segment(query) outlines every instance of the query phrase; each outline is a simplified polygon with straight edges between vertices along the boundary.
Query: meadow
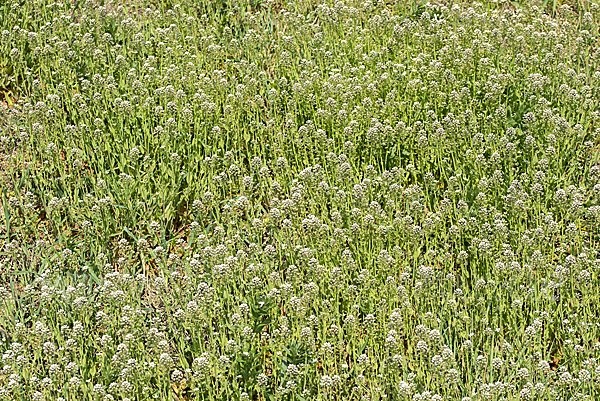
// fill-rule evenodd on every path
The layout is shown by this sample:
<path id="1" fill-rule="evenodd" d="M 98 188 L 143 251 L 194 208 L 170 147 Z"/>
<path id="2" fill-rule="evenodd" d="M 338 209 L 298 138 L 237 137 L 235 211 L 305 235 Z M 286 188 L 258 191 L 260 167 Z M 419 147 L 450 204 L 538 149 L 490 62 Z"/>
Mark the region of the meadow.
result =
<path id="1" fill-rule="evenodd" d="M 8 0 L 0 3 L 0 400 L 417 401 L 600 400 L 600 52 L 598 48 L 600 8 L 596 1 L 478 2 L 362 0 L 201 0 Z"/>

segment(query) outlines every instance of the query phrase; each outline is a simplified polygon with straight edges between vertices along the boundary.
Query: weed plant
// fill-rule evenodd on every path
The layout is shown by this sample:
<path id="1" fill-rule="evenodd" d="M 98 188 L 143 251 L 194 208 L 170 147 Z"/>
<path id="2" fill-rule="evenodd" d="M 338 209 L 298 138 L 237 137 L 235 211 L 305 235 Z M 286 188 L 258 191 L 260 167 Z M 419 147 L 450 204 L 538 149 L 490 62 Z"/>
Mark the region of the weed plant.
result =
<path id="1" fill-rule="evenodd" d="M 246 0 L 120 2 L 25 0 L 0 3 L 0 70 L 6 107 L 2 107 L 2 252 L 0 256 L 0 400 L 321 400 L 465 400 L 592 400 L 600 398 L 599 239 L 600 204 L 598 6 L 590 1 L 575 12 L 569 6 L 516 8 L 508 3 L 460 5 L 343 1 L 277 3 Z"/>

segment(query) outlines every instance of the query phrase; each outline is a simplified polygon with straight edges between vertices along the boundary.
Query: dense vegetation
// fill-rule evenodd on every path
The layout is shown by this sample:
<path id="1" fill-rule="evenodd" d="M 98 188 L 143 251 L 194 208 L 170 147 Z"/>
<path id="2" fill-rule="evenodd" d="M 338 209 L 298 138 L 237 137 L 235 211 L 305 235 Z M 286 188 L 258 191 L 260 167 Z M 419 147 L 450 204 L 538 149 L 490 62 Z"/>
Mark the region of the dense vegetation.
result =
<path id="1" fill-rule="evenodd" d="M 600 204 L 600 73 L 598 45 L 599 6 L 589 1 L 572 8 L 552 1 L 523 8 L 504 2 L 468 5 L 344 1 L 255 2 L 251 0 L 130 2 L 26 0 L 0 3 L 1 174 L 0 333 L 0 400 L 417 400 L 591 400 L 600 398 L 599 234 Z"/>

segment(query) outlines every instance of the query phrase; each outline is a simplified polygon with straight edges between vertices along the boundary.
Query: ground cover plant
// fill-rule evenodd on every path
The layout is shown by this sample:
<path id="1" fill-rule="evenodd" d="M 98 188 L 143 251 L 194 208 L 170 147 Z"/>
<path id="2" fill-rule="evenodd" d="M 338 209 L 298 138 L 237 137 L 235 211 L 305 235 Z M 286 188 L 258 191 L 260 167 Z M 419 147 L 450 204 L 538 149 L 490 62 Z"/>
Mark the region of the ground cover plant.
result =
<path id="1" fill-rule="evenodd" d="M 0 400 L 417 400 L 591 400 L 600 398 L 599 242 L 600 195 L 598 6 L 592 2 L 515 5 L 507 2 L 475 4 L 350 1 L 141 1 L 134 2 L 26 0 L 0 3 L 1 154 L 0 353 Z"/>

